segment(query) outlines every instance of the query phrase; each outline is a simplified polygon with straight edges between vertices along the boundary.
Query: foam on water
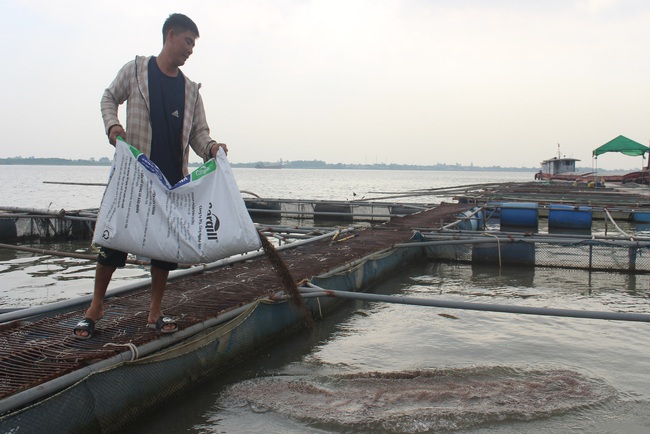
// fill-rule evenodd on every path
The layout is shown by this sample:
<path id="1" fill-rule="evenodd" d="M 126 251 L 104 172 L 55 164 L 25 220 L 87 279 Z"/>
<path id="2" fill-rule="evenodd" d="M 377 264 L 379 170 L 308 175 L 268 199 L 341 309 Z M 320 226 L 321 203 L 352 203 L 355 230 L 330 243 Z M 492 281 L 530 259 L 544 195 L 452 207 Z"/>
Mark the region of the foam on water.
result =
<path id="1" fill-rule="evenodd" d="M 603 381 L 587 377 L 577 372 L 564 369 L 536 370 L 494 366 L 484 367 L 384 372 L 371 372 L 317 376 L 288 376 L 264 377 L 235 384 L 225 393 L 219 405 L 235 412 L 276 413 L 315 427 L 326 429 L 413 433 L 465 429 L 503 421 L 528 421 L 562 414 L 602 403 L 615 395 L 615 391 Z"/>

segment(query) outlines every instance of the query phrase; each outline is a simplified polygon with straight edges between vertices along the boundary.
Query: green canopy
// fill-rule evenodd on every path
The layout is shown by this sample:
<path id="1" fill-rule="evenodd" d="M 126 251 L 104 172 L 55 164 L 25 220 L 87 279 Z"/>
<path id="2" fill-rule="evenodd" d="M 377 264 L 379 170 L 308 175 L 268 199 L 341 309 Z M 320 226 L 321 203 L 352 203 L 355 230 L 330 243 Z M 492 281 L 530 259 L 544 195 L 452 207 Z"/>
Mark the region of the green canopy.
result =
<path id="1" fill-rule="evenodd" d="M 618 152 L 630 156 L 644 156 L 644 154 L 650 152 L 650 148 L 644 145 L 620 135 L 618 137 L 597 148 L 593 152 L 593 156 L 597 158 L 598 155 L 608 152 Z"/>

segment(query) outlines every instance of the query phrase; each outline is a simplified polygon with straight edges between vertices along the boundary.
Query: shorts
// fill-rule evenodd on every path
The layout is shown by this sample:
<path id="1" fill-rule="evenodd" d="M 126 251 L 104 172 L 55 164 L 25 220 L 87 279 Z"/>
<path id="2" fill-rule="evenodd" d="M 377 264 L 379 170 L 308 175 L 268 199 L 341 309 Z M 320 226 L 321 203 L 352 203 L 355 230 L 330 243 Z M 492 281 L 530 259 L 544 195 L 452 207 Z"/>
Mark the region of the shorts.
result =
<path id="1" fill-rule="evenodd" d="M 104 247 L 100 247 L 100 252 L 98 255 L 98 263 L 102 265 L 121 268 L 125 266 L 127 257 L 127 253 Z M 151 259 L 151 265 L 166 271 L 171 271 L 178 268 L 178 264 L 174 263 Z"/>

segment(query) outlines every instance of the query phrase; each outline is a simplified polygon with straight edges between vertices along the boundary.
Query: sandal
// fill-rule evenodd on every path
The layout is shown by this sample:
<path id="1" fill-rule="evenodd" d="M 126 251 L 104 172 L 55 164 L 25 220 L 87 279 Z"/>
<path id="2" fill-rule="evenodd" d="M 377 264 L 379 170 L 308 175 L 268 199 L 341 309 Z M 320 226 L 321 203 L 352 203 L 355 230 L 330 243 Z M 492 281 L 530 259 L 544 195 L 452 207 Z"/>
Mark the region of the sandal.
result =
<path id="1" fill-rule="evenodd" d="M 175 333 L 179 329 L 177 324 L 175 320 L 170 317 L 166 316 L 160 316 L 155 323 L 148 323 L 146 327 L 154 329 L 158 332 L 165 334 Z M 171 326 L 171 328 L 163 328 L 166 326 Z"/>
<path id="2" fill-rule="evenodd" d="M 82 340 L 87 340 L 93 337 L 95 332 L 95 328 L 96 322 L 90 318 L 85 317 L 80 321 L 77 324 L 74 328 L 72 333 L 74 338 Z M 87 332 L 87 335 L 83 336 L 76 332 L 83 331 Z"/>

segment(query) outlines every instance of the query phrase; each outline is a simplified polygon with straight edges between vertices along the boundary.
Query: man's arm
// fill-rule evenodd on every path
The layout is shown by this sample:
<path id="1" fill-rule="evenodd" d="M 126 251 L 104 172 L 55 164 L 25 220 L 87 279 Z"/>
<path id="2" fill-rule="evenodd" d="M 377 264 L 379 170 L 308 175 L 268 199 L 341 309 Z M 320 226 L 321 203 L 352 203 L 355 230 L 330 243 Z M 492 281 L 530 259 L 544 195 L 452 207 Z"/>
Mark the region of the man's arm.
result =
<path id="1" fill-rule="evenodd" d="M 130 82 L 131 78 L 135 72 L 135 63 L 132 61 L 123 66 L 118 73 L 116 77 L 102 95 L 100 106 L 103 120 L 107 135 L 111 144 L 115 145 L 117 135 L 126 140 L 126 133 L 118 118 L 118 112 L 119 106 L 127 100 L 130 92 Z"/>

